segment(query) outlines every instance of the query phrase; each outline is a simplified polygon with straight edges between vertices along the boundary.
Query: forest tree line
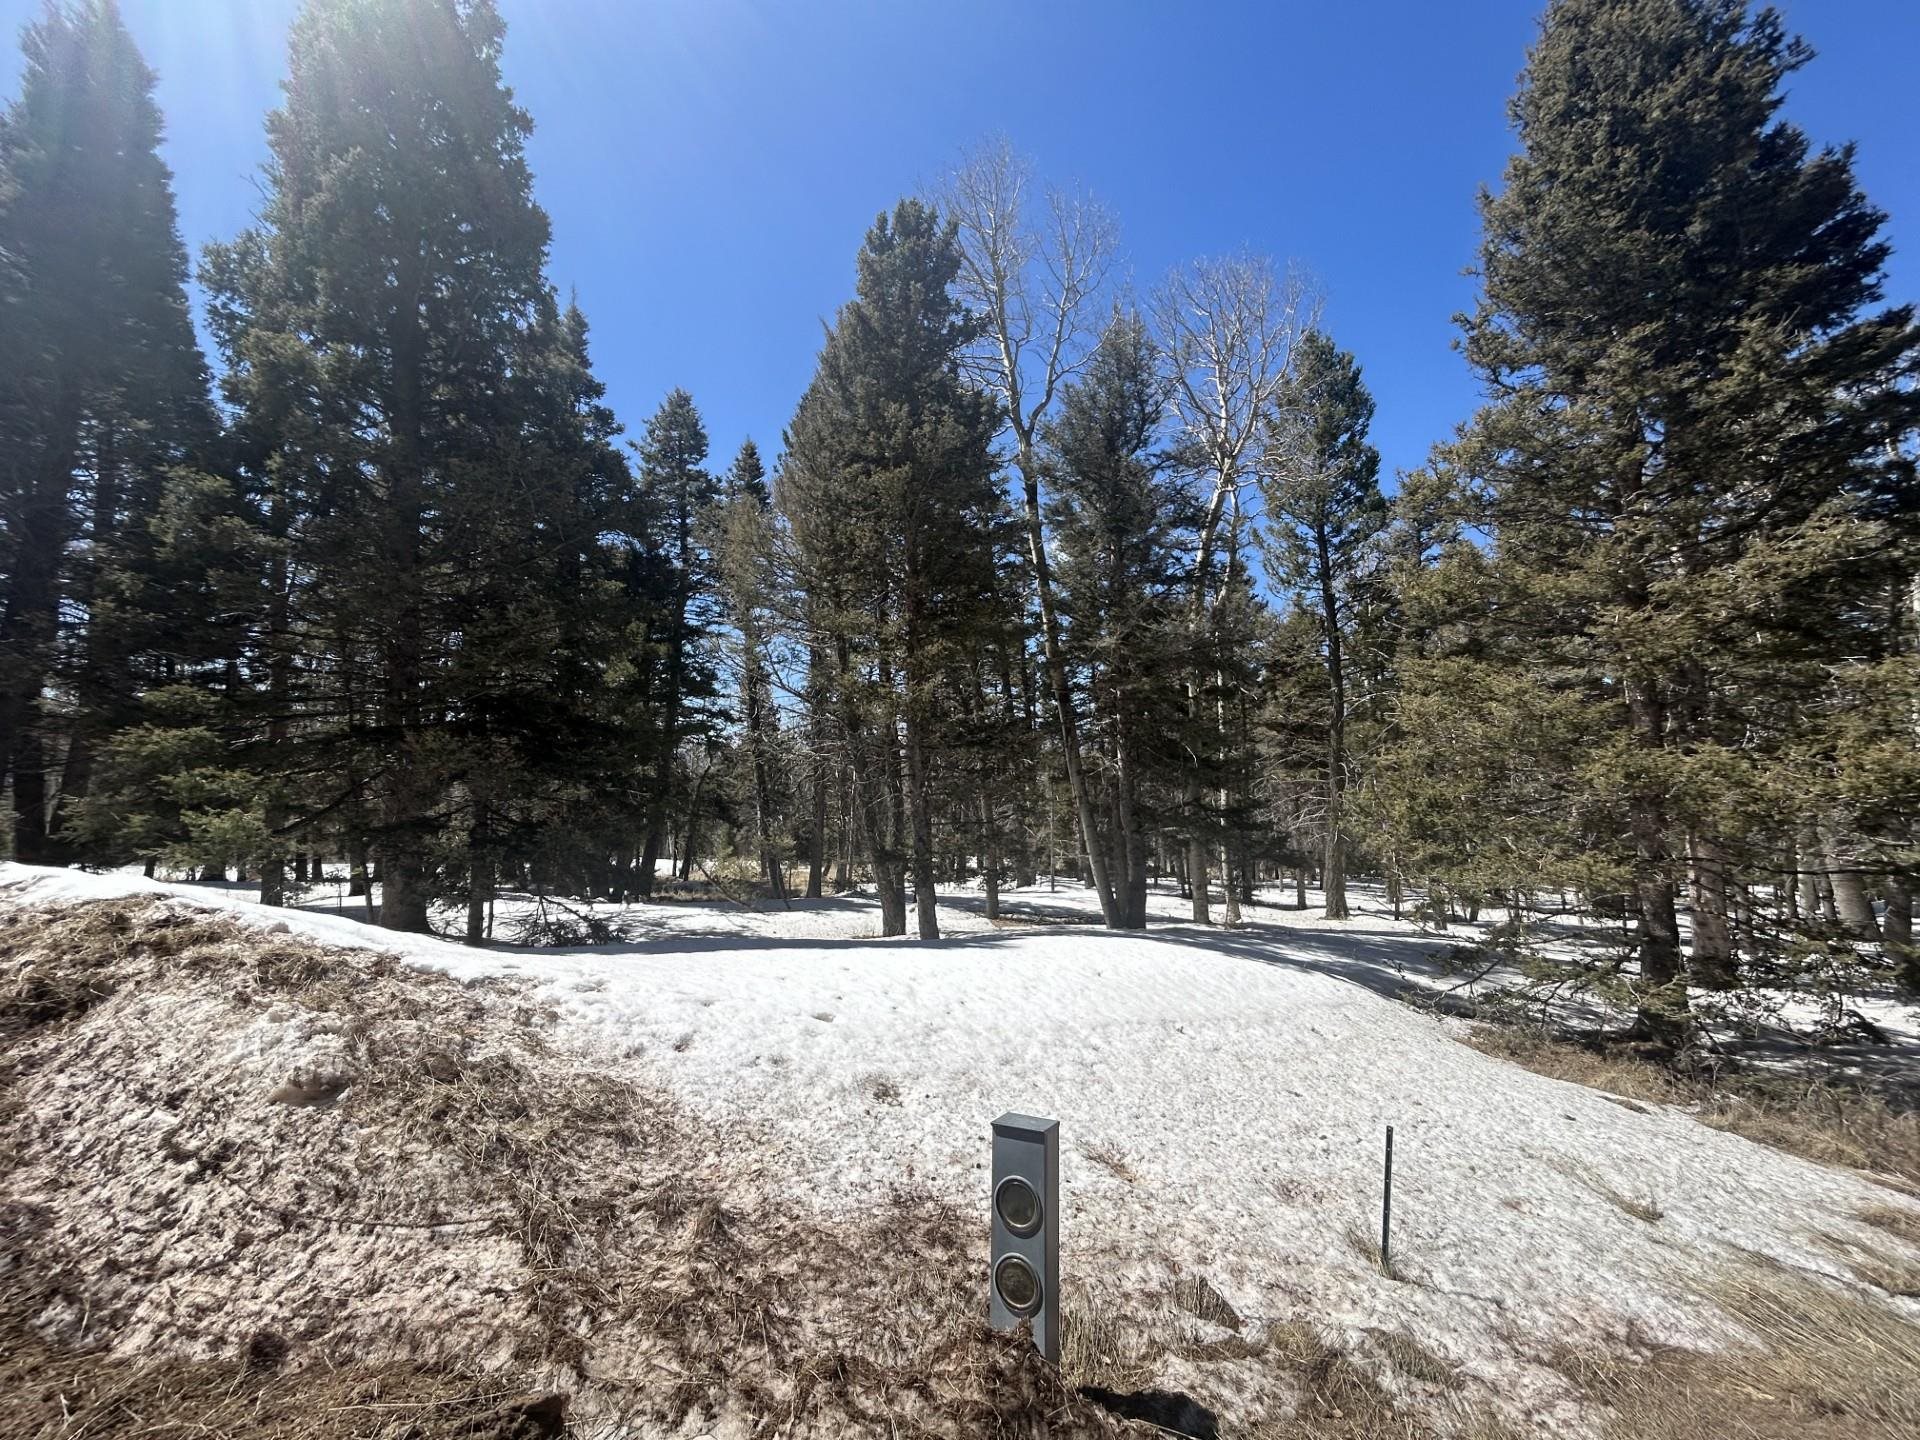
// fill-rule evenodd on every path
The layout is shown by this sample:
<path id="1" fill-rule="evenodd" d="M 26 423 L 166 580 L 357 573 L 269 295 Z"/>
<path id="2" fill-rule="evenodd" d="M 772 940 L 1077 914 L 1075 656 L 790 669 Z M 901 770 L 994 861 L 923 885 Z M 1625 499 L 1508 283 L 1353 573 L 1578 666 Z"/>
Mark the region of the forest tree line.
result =
<path id="1" fill-rule="evenodd" d="M 276 905 L 331 866 L 395 929 L 455 928 L 480 943 L 502 887 L 628 901 L 687 880 L 775 898 L 871 885 L 888 934 L 937 935 L 939 891 L 1080 879 L 1112 928 L 1143 927 L 1150 884 L 1177 884 L 1204 923 L 1316 887 L 1336 918 L 1357 875 L 1433 926 L 1498 908 L 1494 943 L 1526 957 L 1568 917 L 1618 921 L 1618 945 L 1584 978 L 1621 987 L 1654 1037 L 1684 1038 L 1701 990 L 1800 989 L 1884 969 L 1920 990 L 1911 890 L 1920 850 L 1920 599 L 1914 528 L 1920 326 L 1884 296 L 1885 228 L 1843 148 L 1818 149 L 1779 112 L 1786 78 L 1812 57 L 1772 13 L 1732 0 L 1552 0 L 1511 107 L 1519 149 L 1482 205 L 1479 298 L 1459 342 L 1487 400 L 1418 470 L 1383 478 L 1362 362 L 1327 332 L 1311 278 L 1256 254 L 1194 261 L 1138 296 L 1122 284 L 1116 222 L 994 142 L 877 218 L 776 451 L 713 456 L 695 397 L 676 389 L 628 438 L 593 372 L 586 317 L 558 297 L 493 0 L 309 0 L 294 26 L 255 225 L 191 260 L 179 237 L 152 76 L 109 0 L 77 0 L 27 27 L 22 85 L 0 124 L 0 747 L 15 859 L 240 874 Z M 210 365 L 188 299 L 199 281 Z"/>

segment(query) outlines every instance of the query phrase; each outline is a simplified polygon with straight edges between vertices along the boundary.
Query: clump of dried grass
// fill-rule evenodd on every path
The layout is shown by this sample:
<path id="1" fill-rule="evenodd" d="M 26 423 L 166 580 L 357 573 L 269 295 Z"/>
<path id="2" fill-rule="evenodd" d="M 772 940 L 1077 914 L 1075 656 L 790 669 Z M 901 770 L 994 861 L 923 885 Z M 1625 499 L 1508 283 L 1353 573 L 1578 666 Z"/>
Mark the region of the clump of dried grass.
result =
<path id="1" fill-rule="evenodd" d="M 1090 1295 L 1069 1299 L 1062 1308 L 1061 1371 L 1075 1387 L 1090 1385 L 1116 1391 L 1131 1391 L 1149 1384 L 1168 1349 L 1164 1338 L 1150 1335 L 1143 1327 L 1129 1323 L 1102 1296 Z"/>
<path id="2" fill-rule="evenodd" d="M 1588 1086 L 1614 1096 L 1655 1104 L 1686 1104 L 1692 1093 L 1676 1072 L 1656 1062 L 1645 1048 L 1628 1042 L 1615 1046 L 1595 1046 L 1577 1043 L 1540 1026 L 1479 1024 L 1470 1029 L 1467 1040 L 1474 1048 L 1550 1077 Z"/>
<path id="3" fill-rule="evenodd" d="M 1920 1246 L 1920 1209 L 1904 1208 L 1887 1205 L 1867 1206 L 1858 1212 L 1855 1219 L 1882 1230 L 1912 1245 Z"/>
<path id="4" fill-rule="evenodd" d="M 1137 1183 L 1139 1176 L 1132 1166 L 1128 1155 L 1118 1146 L 1109 1142 L 1082 1142 L 1079 1148 L 1083 1158 L 1107 1171 L 1116 1178 L 1128 1184 Z"/>
<path id="5" fill-rule="evenodd" d="M 1298 1320 L 1275 1324 L 1267 1330 L 1267 1355 L 1271 1364 L 1287 1373 L 1297 1394 L 1294 1412 L 1286 1421 L 1264 1425 L 1253 1432 L 1261 1440 L 1294 1440 L 1430 1440 L 1448 1431 L 1438 1428 L 1437 1418 L 1400 1406 L 1380 1382 L 1311 1325 Z"/>
<path id="6" fill-rule="evenodd" d="M 1657 1223 L 1664 1215 L 1664 1209 L 1651 1193 L 1629 1193 L 1616 1187 L 1590 1165 L 1559 1162 L 1556 1167 L 1594 1194 L 1602 1198 L 1627 1215 L 1649 1224 Z"/>
<path id="7" fill-rule="evenodd" d="M 1346 1248 L 1364 1261 L 1386 1279 L 1397 1282 L 1408 1282 L 1411 1278 L 1395 1248 L 1394 1252 L 1383 1251 L 1379 1232 L 1367 1224 L 1352 1220 L 1342 1230 L 1341 1237 Z"/>
<path id="8" fill-rule="evenodd" d="M 1721 1364 L 1756 1390 L 1784 1401 L 1811 1428 L 1798 1433 L 1822 1435 L 1821 1426 L 1843 1416 L 1857 1428 L 1849 1432 L 1861 1436 L 1910 1436 L 1920 1431 L 1920 1321 L 1871 1297 L 1756 1260 L 1727 1270 L 1712 1282 L 1709 1296 L 1758 1340 L 1757 1347 L 1725 1356 Z"/>
<path id="9" fill-rule="evenodd" d="M 1409 1333 L 1373 1330 L 1360 1337 L 1359 1352 L 1348 1352 L 1336 1339 L 1303 1319 L 1250 1327 L 1201 1275 L 1178 1275 L 1160 1304 L 1122 1308 L 1114 1297 L 1091 1292 L 1070 1297 L 1064 1320 L 1062 1372 L 1072 1384 L 1120 1395 L 1157 1395 L 1171 1359 L 1202 1380 L 1198 1398 L 1208 1400 L 1212 1367 L 1232 1363 L 1237 1377 L 1219 1392 L 1234 1399 L 1221 1407 L 1222 1433 L 1271 1440 L 1513 1440 L 1517 1433 L 1489 1405 L 1464 1397 L 1465 1383 L 1455 1368 Z M 1220 1327 L 1234 1331 L 1224 1339 L 1201 1339 L 1196 1318 L 1216 1336 Z"/>
<path id="10" fill-rule="evenodd" d="M 1850 1168 L 1889 1188 L 1920 1197 L 1920 1110 L 1895 1104 L 1879 1094 L 1841 1084 L 1797 1085 L 1787 1082 L 1754 1081 L 1732 1089 L 1724 1083 L 1702 1098 L 1696 1113 L 1703 1123 L 1822 1163 Z"/>
<path id="11" fill-rule="evenodd" d="M 1171 1303 L 1177 1309 L 1203 1322 L 1233 1331 L 1242 1329 L 1242 1319 L 1232 1306 L 1207 1279 L 1203 1274 L 1192 1272 L 1176 1277 L 1171 1291 Z"/>
<path id="12" fill-rule="evenodd" d="M 1723 1352 L 1711 1353 L 1617 1341 L 1583 1349 L 1565 1345 L 1547 1357 L 1584 1399 L 1606 1408 L 1605 1434 L 1618 1440 L 1719 1440 L 1732 1436 L 1809 1440 L 1903 1440 L 1920 1431 L 1920 1322 L 1869 1295 L 1755 1257 L 1746 1258 L 1699 1282 L 1698 1303 L 1715 1307 L 1738 1324 L 1744 1337 Z"/>
<path id="13" fill-rule="evenodd" d="M 1417 1381 L 1446 1390 L 1459 1390 L 1464 1383 L 1455 1368 L 1413 1337 L 1402 1331 L 1382 1331 L 1376 1337 L 1381 1349 L 1396 1372 Z"/>
<path id="14" fill-rule="evenodd" d="M 429 1343 L 414 1356 L 386 1357 L 318 1349 L 293 1367 L 287 1338 L 272 1329 L 207 1337 L 219 1359 L 114 1354 L 111 1318 L 80 1338 L 57 1339 L 39 1322 L 42 1315 L 85 1299 L 75 1291 L 73 1259 L 49 1233 L 49 1215 L 37 1208 L 12 1205 L 0 1210 L 0 1394 L 7 1418 L 6 1435 L 24 1440 L 102 1440 L 173 1433 L 266 1440 L 544 1440 L 562 1435 L 568 1399 L 519 1369 L 481 1369 L 454 1359 L 432 1357 Z"/>
<path id="15" fill-rule="evenodd" d="M 1822 1233 L 1817 1237 L 1823 1248 L 1845 1263 L 1856 1278 L 1893 1296 L 1903 1298 L 1920 1298 L 1920 1262 L 1909 1256 L 1893 1253 L 1878 1246 L 1831 1233 Z"/>
<path id="16" fill-rule="evenodd" d="M 1920 1109 L 1838 1078 L 1807 1084 L 1724 1066 L 1711 1075 L 1689 1075 L 1675 1070 L 1647 1047 L 1625 1042 L 1605 1045 L 1575 1042 L 1536 1025 L 1480 1025 L 1471 1030 L 1468 1041 L 1476 1048 L 1539 1073 L 1604 1091 L 1611 1098 L 1688 1107 L 1702 1123 L 1823 1163 L 1852 1168 L 1889 1187 L 1920 1195 Z"/>

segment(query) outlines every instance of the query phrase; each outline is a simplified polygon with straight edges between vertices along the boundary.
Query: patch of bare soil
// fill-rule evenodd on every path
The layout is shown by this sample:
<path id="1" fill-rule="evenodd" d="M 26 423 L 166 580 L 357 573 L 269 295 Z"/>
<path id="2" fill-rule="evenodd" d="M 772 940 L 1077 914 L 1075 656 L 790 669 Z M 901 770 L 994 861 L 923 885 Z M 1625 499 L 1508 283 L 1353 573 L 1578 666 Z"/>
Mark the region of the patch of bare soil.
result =
<path id="1" fill-rule="evenodd" d="M 549 1016 L 505 981 L 478 989 L 382 957 L 254 931 L 169 900 L 144 898 L 0 912 L 0 1397 L 12 1436 L 72 1440 L 175 1434 L 284 1440 L 515 1440 L 624 1434 L 997 1437 L 1118 1435 L 1125 1427 L 1075 1393 L 1019 1339 L 992 1335 L 980 1316 L 984 1237 L 938 1202 L 902 1194 L 888 1213 L 830 1230 L 765 1187 L 704 1126 L 633 1074 L 589 1066 L 547 1042 Z"/>

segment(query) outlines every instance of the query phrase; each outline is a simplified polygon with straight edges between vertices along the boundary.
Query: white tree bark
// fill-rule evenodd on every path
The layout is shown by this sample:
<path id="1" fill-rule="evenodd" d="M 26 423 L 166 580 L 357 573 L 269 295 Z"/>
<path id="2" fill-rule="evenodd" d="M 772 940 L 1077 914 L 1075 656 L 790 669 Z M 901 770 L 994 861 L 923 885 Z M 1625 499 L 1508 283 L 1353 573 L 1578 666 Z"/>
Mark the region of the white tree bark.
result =
<path id="1" fill-rule="evenodd" d="M 1095 313 L 1117 251 L 1114 225 L 1104 209 L 1090 199 L 1047 189 L 1034 215 L 1030 166 L 1003 140 L 996 140 L 966 158 L 951 177 L 941 203 L 958 228 L 963 258 L 959 289 L 985 326 L 982 341 L 971 358 L 981 383 L 1000 399 L 1021 482 L 1030 560 L 1042 621 L 1042 644 L 1081 844 L 1106 925 L 1116 929 L 1125 921 L 1087 783 L 1074 699 L 1065 662 L 1041 505 L 1038 434 L 1064 383 L 1075 373 L 1095 341 Z"/>
<path id="2" fill-rule="evenodd" d="M 1195 626 L 1208 624 L 1221 595 L 1213 563 L 1224 521 L 1254 470 L 1268 412 L 1291 367 L 1295 346 L 1317 317 L 1318 299 L 1303 272 L 1293 266 L 1278 274 L 1268 257 L 1247 254 L 1195 261 L 1172 272 L 1155 295 L 1152 310 L 1184 450 L 1208 491 L 1196 545 L 1189 604 Z M 1193 920 L 1209 924 L 1209 846 L 1197 820 L 1188 843 Z M 1197 811 L 1204 785 L 1197 769 L 1185 795 L 1189 808 Z M 1204 676 L 1189 677 L 1189 704 L 1198 707 Z"/>

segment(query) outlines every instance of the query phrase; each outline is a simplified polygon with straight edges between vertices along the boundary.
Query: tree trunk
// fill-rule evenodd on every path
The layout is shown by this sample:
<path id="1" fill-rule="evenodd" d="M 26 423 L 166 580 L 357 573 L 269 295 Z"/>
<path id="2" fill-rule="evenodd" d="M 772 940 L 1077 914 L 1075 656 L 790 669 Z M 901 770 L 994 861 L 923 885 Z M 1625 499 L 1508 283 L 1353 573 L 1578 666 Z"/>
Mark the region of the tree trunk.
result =
<path id="1" fill-rule="evenodd" d="M 1329 830 L 1325 839 L 1323 867 L 1325 877 L 1324 916 L 1331 919 L 1348 919 L 1350 914 L 1346 891 L 1345 842 L 1336 822 Z"/>
<path id="2" fill-rule="evenodd" d="M 1820 919 L 1821 901 L 1819 874 L 1823 862 L 1818 858 L 1819 849 L 1817 833 L 1810 824 L 1801 826 L 1797 850 L 1796 892 L 1800 919 L 1809 927 L 1817 925 Z"/>
<path id="3" fill-rule="evenodd" d="M 1333 585 L 1331 546 L 1324 527 L 1317 532 L 1317 561 L 1327 670 L 1330 687 L 1330 711 L 1327 741 L 1326 803 L 1327 811 L 1323 864 L 1324 917 L 1342 920 L 1349 918 L 1345 881 L 1345 848 L 1343 803 L 1345 784 L 1345 693 L 1343 651 L 1337 597 Z"/>
<path id="4" fill-rule="evenodd" d="M 656 879 L 656 867 L 661 854 L 666 814 L 665 804 L 662 800 L 650 805 L 647 816 L 647 831 L 643 844 L 636 877 L 636 888 L 641 901 L 651 900 Z M 662 783 L 657 776 L 655 782 L 657 792 Z"/>
<path id="5" fill-rule="evenodd" d="M 52 851 L 63 858 L 74 855 L 74 844 L 69 834 L 76 808 L 90 793 L 95 767 L 97 744 L 89 721 L 98 719 L 103 711 L 86 705 L 77 717 L 74 731 L 69 737 L 58 793 L 54 798 L 49 830 L 49 844 Z"/>
<path id="6" fill-rule="evenodd" d="M 926 760 L 920 722 L 911 712 L 906 723 L 906 756 L 908 776 L 908 802 L 911 820 L 912 865 L 918 935 L 921 940 L 939 939 L 935 869 L 932 844 L 932 821 Z"/>
<path id="7" fill-rule="evenodd" d="M 280 907 L 286 904 L 286 864 L 278 855 L 269 855 L 262 858 L 259 865 L 259 904 L 269 907 Z"/>
<path id="8" fill-rule="evenodd" d="M 701 801 L 705 780 L 712 767 L 711 763 L 695 777 L 688 804 L 685 829 L 685 851 L 678 857 L 678 874 L 682 883 L 691 882 L 697 848 Z"/>
<path id="9" fill-rule="evenodd" d="M 809 856 L 809 868 L 805 894 L 808 899 L 821 899 L 825 862 L 827 814 L 827 789 L 824 773 L 816 773 L 813 788 L 813 822 Z"/>
<path id="10" fill-rule="evenodd" d="M 1117 718 L 1115 789 L 1116 827 L 1121 863 L 1118 880 L 1121 928 L 1144 929 L 1147 923 L 1147 836 L 1138 823 L 1136 812 L 1137 765 L 1130 719 L 1122 712 Z"/>
<path id="11" fill-rule="evenodd" d="M 906 931 L 906 898 L 903 866 L 895 859 L 875 859 L 872 866 L 881 909 L 883 938 L 904 935 Z"/>
<path id="12" fill-rule="evenodd" d="M 428 869 L 422 858 L 408 847 L 396 847 L 381 854 L 381 898 L 378 912 L 380 926 L 390 930 L 428 934 L 432 933 L 429 916 L 431 897 Z"/>
<path id="13" fill-rule="evenodd" d="M 1692 925 L 1691 968 L 1698 983 L 1717 989 L 1730 989 L 1738 982 L 1728 914 L 1725 856 L 1716 842 L 1698 834 L 1689 839 L 1689 884 Z"/>
<path id="14" fill-rule="evenodd" d="M 1189 837 L 1187 848 L 1187 864 L 1191 896 L 1190 914 L 1193 921 L 1202 924 L 1211 924 L 1209 897 L 1210 880 L 1209 873 L 1210 863 L 1209 846 L 1206 840 L 1196 833 Z"/>
<path id="15" fill-rule="evenodd" d="M 1121 918 L 1094 818 L 1094 812 L 1085 775 L 1070 680 L 1066 669 L 1041 512 L 1037 458 L 1023 436 L 1017 456 L 1022 476 L 1026 529 L 1033 576 L 1042 616 L 1041 638 L 1044 658 L 1061 735 L 1062 752 L 1082 844 L 1105 925 L 1117 929 Z"/>
<path id="16" fill-rule="evenodd" d="M 1639 960 L 1642 995 L 1637 1024 L 1651 1039 L 1675 1049 L 1685 1040 L 1690 1023 L 1690 1008 L 1684 975 L 1665 809 L 1660 795 L 1643 791 L 1629 798 L 1629 823 L 1635 850 L 1634 886 L 1641 918 Z M 1664 747 L 1665 705 L 1648 682 L 1634 679 L 1627 684 L 1629 716 L 1635 741 L 1643 750 L 1656 751 Z"/>
<path id="17" fill-rule="evenodd" d="M 1824 856 L 1839 922 L 1846 933 L 1855 938 L 1872 941 L 1880 939 L 1879 927 L 1860 872 L 1859 862 L 1849 841 L 1837 825 L 1825 825 L 1821 833 Z"/>
<path id="18" fill-rule="evenodd" d="M 26 708 L 26 720 L 15 734 L 13 748 L 13 792 L 15 812 L 13 839 L 14 859 L 22 864 L 39 865 L 52 863 L 47 816 L 47 783 L 43 738 L 39 727 L 40 707 L 37 700 Z"/>
<path id="19" fill-rule="evenodd" d="M 1884 922 L 1884 944 L 1888 957 L 1898 966 L 1903 986 L 1911 993 L 1920 995 L 1920 949 L 1916 949 L 1913 938 L 1913 916 L 1914 904 L 1913 883 L 1907 875 L 1890 874 L 1885 883 L 1886 899 Z"/>
<path id="20" fill-rule="evenodd" d="M 993 803 L 984 792 L 980 800 L 982 880 L 986 918 L 990 921 L 1000 918 L 1000 865 L 998 831 Z"/>
<path id="21" fill-rule="evenodd" d="M 483 836 L 477 839 L 470 836 L 469 849 L 469 879 L 464 943 L 470 946 L 482 946 L 487 938 L 489 912 L 493 894 L 494 880 L 492 861 Z"/>
<path id="22" fill-rule="evenodd" d="M 881 906 L 883 937 L 905 934 L 905 864 L 902 843 L 906 826 L 900 756 L 891 715 L 870 730 L 862 713 L 850 698 L 846 680 L 851 662 L 843 641 L 836 652 L 843 709 L 841 719 L 852 777 L 852 803 L 848 806 L 850 823 L 857 825 L 871 865 Z M 891 678 L 882 667 L 882 693 L 892 694 Z"/>
<path id="23" fill-rule="evenodd" d="M 77 387 L 62 383 L 41 429 L 48 442 L 37 460 L 27 458 L 10 480 L 26 492 L 9 507 L 12 575 L 0 574 L 0 783 L 12 775 L 15 801 L 14 858 L 23 863 L 44 863 L 47 858 L 47 796 L 40 705 L 48 660 L 59 628 L 59 570 L 76 522 L 69 499 L 77 458 L 81 405 Z"/>

